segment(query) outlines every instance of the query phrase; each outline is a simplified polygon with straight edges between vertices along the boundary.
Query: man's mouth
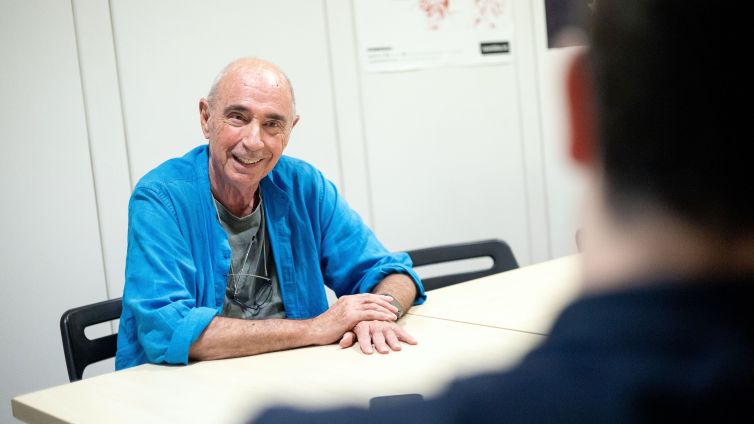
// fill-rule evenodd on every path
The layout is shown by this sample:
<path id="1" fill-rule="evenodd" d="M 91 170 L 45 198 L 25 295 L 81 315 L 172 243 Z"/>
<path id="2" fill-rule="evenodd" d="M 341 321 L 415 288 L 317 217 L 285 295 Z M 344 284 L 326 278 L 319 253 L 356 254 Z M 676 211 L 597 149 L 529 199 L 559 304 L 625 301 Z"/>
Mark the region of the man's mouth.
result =
<path id="1" fill-rule="evenodd" d="M 261 161 L 263 158 L 246 158 L 240 157 L 234 154 L 233 155 L 234 159 L 235 159 L 239 162 L 246 165 L 252 165 L 257 163 Z"/>

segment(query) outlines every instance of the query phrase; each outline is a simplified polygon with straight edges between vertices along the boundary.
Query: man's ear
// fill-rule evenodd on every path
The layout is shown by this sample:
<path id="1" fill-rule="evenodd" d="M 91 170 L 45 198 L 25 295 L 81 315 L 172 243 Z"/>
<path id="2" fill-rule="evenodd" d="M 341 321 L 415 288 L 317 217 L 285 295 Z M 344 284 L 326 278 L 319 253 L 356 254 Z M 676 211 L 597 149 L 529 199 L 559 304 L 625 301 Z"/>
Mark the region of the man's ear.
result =
<path id="1" fill-rule="evenodd" d="M 296 125 L 299 122 L 300 116 L 296 114 L 291 125 L 288 135 L 285 139 L 283 147 L 285 149 L 290 139 L 290 132 Z"/>
<path id="2" fill-rule="evenodd" d="M 202 98 L 199 102 L 200 121 L 202 129 L 205 139 L 209 139 L 209 133 L 210 135 L 208 123 L 210 115 L 209 112 L 209 106 L 208 102 L 206 98 Z"/>
<path id="3" fill-rule="evenodd" d="M 573 60 L 568 68 L 566 79 L 570 126 L 570 151 L 571 157 L 578 165 L 592 165 L 595 159 L 597 146 L 597 121 L 593 74 L 589 65 L 586 52 L 581 52 Z"/>

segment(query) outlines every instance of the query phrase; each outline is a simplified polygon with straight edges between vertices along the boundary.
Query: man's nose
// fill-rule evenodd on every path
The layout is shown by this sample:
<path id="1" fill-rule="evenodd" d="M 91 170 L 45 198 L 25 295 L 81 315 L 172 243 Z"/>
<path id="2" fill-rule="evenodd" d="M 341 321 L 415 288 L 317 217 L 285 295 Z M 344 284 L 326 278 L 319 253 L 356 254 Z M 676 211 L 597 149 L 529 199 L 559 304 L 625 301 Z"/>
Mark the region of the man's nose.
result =
<path id="1" fill-rule="evenodd" d="M 244 145 L 250 150 L 258 150 L 265 146 L 262 139 L 263 132 L 262 134 L 260 123 L 254 118 L 247 126 L 247 130 L 242 140 Z"/>

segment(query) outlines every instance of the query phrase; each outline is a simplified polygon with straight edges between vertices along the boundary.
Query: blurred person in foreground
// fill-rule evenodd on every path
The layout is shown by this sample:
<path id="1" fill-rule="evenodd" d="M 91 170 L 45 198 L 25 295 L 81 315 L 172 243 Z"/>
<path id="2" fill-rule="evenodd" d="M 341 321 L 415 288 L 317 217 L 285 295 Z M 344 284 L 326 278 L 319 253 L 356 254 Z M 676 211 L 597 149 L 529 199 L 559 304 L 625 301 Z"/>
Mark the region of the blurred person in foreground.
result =
<path id="1" fill-rule="evenodd" d="M 572 62 L 566 76 L 570 113 L 572 158 L 583 168 L 589 187 L 585 209 L 582 255 L 586 294 L 564 309 L 546 340 L 511 370 L 458 381 L 437 398 L 380 411 L 358 409 L 312 412 L 277 409 L 265 412 L 257 422 L 460 423 L 509 422 L 754 422 L 754 212 L 751 200 L 751 156 L 743 153 L 743 144 L 753 139 L 746 105 L 752 94 L 752 79 L 739 68 L 738 57 L 726 51 L 743 52 L 748 38 L 748 16 L 725 7 L 696 0 L 598 0 L 591 30 L 591 47 Z"/>

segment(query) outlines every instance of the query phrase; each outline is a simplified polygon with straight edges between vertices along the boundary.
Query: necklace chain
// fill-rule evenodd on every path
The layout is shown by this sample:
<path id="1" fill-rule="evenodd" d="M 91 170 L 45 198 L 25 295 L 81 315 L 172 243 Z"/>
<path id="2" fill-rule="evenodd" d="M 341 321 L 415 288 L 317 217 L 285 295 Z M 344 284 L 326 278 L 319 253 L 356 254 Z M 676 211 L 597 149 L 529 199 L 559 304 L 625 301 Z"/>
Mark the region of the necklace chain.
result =
<path id="1" fill-rule="evenodd" d="M 240 273 L 236 273 L 233 266 L 233 261 L 231 257 L 230 267 L 233 284 L 233 299 L 235 302 L 247 307 L 248 307 L 257 313 L 262 304 L 257 303 L 256 298 L 254 298 L 254 304 L 250 307 L 244 303 L 236 299 L 238 293 L 239 281 L 239 276 L 249 277 L 250 276 L 262 279 L 267 283 L 271 282 L 267 268 L 267 261 L 265 237 L 266 235 L 263 219 L 260 221 L 261 229 L 261 237 L 262 257 L 265 276 L 263 276 L 252 273 L 243 273 L 250 253 L 251 248 L 257 236 L 252 236 L 245 253 L 240 269 Z M 217 200 L 213 198 L 213 203 L 218 221 L 222 226 L 223 221 L 219 214 L 219 210 L 217 206 Z M 258 207 L 261 207 L 261 198 Z"/>

